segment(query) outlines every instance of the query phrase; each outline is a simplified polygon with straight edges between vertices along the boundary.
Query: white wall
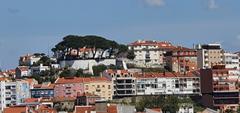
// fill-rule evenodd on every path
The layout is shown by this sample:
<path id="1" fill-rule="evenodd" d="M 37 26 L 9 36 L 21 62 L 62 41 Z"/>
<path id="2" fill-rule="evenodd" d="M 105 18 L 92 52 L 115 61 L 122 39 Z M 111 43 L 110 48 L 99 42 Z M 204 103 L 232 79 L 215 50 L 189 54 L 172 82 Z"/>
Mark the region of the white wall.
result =
<path id="1" fill-rule="evenodd" d="M 74 60 L 64 61 L 60 61 L 60 65 L 62 67 L 60 68 L 69 67 L 76 69 L 81 69 L 79 68 L 84 69 L 89 69 L 89 72 L 93 73 L 92 66 L 103 64 L 106 65 L 112 65 L 110 64 L 116 65 L 116 59 L 108 59 L 100 60 L 98 63 L 96 60 L 92 60 L 92 59 L 90 60 Z"/>

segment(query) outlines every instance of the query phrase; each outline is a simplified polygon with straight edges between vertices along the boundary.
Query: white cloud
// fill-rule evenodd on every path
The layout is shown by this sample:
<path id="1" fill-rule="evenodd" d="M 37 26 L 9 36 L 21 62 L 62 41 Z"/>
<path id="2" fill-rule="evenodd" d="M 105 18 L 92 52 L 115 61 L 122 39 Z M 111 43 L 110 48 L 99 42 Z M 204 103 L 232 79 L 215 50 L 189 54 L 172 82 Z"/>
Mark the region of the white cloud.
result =
<path id="1" fill-rule="evenodd" d="M 145 0 L 146 3 L 152 6 L 161 6 L 165 5 L 165 4 L 164 0 Z"/>
<path id="2" fill-rule="evenodd" d="M 218 8 L 217 3 L 216 5 L 216 0 L 209 0 L 208 3 L 208 8 L 210 9 L 214 9 Z"/>

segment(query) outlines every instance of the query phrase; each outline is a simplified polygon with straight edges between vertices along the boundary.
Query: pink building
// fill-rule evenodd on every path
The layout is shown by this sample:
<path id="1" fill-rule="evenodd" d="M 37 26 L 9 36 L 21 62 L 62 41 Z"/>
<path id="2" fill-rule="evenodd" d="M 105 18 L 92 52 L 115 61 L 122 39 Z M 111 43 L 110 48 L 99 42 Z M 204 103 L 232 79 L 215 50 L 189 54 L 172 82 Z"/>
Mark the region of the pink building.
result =
<path id="1" fill-rule="evenodd" d="M 55 97 L 75 97 L 76 99 L 77 95 L 78 94 L 83 94 L 84 92 L 84 78 L 74 77 L 66 77 L 64 78 L 59 78 L 55 81 L 54 96 Z"/>

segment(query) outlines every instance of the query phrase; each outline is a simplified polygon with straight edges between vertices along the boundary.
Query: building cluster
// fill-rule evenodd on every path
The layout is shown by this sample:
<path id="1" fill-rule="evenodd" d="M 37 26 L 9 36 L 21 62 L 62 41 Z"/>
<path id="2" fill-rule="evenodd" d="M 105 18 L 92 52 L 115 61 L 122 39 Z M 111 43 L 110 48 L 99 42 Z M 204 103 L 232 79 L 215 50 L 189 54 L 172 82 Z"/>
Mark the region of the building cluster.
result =
<path id="1" fill-rule="evenodd" d="M 76 69 L 87 69 L 92 73 L 92 69 L 88 67 L 100 64 L 108 65 L 112 64 L 116 65 L 119 59 L 113 58 L 97 61 L 93 59 L 81 59 L 61 62 L 47 66 L 39 65 L 34 65 L 41 59 L 42 55 L 28 55 L 20 57 L 19 66 L 14 70 L 8 70 L 0 73 L 0 110 L 4 113 L 14 113 L 15 110 L 27 113 L 55 113 L 59 111 L 70 111 L 74 113 L 136 113 L 135 106 L 130 106 L 106 103 L 112 100 L 127 97 L 165 95 L 192 96 L 200 97 L 199 101 L 206 107 L 226 110 L 228 109 L 237 110 L 240 103 L 240 54 L 225 52 L 222 48 L 220 44 L 209 44 L 197 45 L 192 48 L 188 48 L 181 46 L 175 46 L 169 42 L 149 41 L 139 40 L 128 45 L 128 49 L 134 53 L 135 57 L 133 60 L 121 58 L 124 69 L 107 69 L 98 77 L 58 77 L 54 83 L 39 83 L 30 76 L 52 68 L 60 69 L 67 66 Z M 84 48 L 79 50 L 71 49 L 68 54 L 75 55 L 83 55 L 88 52 L 91 58 L 91 48 Z M 161 72 L 145 72 L 142 68 L 160 68 L 165 70 Z M 193 108 L 185 109 L 180 108 L 178 113 L 188 112 L 193 113 Z M 155 110 L 146 108 L 146 113 L 160 113 Z M 125 64 L 133 64 L 135 68 L 128 68 Z M 107 51 L 104 55 L 107 56 Z"/>

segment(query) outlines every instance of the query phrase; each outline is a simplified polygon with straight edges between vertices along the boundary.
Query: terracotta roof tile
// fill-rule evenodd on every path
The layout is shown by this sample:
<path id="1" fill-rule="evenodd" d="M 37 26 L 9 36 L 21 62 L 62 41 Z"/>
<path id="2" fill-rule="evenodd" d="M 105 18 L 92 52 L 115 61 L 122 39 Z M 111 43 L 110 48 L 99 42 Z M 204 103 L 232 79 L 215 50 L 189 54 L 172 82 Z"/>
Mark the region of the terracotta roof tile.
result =
<path id="1" fill-rule="evenodd" d="M 39 101 L 39 99 L 37 98 L 28 98 L 23 101 L 26 103 L 34 103 Z"/>
<path id="2" fill-rule="evenodd" d="M 27 111 L 27 107 L 25 106 L 13 106 L 15 107 L 4 108 L 3 113 L 29 113 Z"/>
<path id="3" fill-rule="evenodd" d="M 75 112 L 73 113 L 92 113 L 90 112 L 95 110 L 95 107 L 91 106 L 76 106 L 75 108 Z"/>
<path id="4" fill-rule="evenodd" d="M 111 105 L 107 107 L 107 113 L 117 113 L 117 106 L 115 105 Z"/>
<path id="5" fill-rule="evenodd" d="M 105 77 L 85 77 L 87 78 L 81 77 L 66 77 L 64 78 L 58 78 L 55 82 L 55 84 L 60 84 L 75 83 L 84 83 L 89 82 L 104 81 L 111 81 L 109 80 Z"/>

